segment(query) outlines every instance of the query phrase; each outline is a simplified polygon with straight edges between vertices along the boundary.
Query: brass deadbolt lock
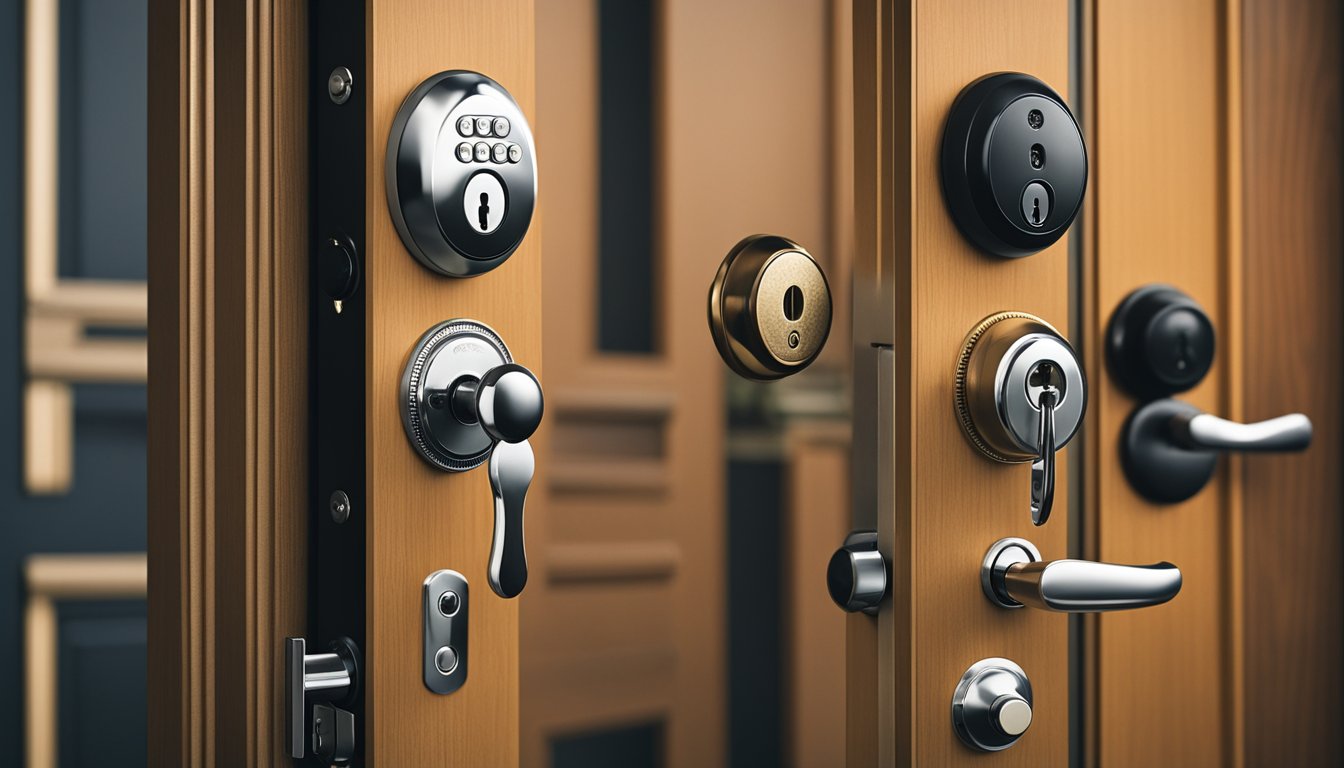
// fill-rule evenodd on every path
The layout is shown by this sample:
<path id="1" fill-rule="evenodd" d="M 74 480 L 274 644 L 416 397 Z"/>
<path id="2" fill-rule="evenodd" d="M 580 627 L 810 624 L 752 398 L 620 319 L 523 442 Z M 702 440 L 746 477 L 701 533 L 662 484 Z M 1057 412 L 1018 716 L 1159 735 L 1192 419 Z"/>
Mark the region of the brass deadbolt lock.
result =
<path id="1" fill-rule="evenodd" d="M 954 397 L 956 414 L 967 440 L 985 457 L 1003 463 L 1032 463 L 1030 507 L 1033 522 L 1040 526 L 1048 520 L 1053 505 L 1055 453 L 1070 441 L 1081 425 L 1087 402 L 1087 384 L 1079 358 L 1067 341 L 1050 323 L 1024 312 L 1002 312 L 985 318 L 965 337 L 957 363 Z"/>
<path id="2" fill-rule="evenodd" d="M 775 380 L 803 370 L 815 360 L 827 340 L 831 323 L 831 298 L 827 281 L 819 265 L 803 247 L 788 239 L 773 235 L 754 235 L 741 240 L 724 259 L 710 288 L 708 314 L 710 329 L 719 353 L 729 367 L 743 377 L 755 380 Z"/>

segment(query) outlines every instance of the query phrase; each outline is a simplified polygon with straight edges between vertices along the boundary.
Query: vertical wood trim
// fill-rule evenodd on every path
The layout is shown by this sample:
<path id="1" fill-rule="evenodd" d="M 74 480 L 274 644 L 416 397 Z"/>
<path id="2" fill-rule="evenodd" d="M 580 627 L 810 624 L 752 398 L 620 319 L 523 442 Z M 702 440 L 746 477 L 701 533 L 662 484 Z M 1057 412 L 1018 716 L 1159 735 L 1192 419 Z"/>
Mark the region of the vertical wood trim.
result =
<path id="1" fill-rule="evenodd" d="M 24 625 L 26 658 L 24 666 L 26 679 L 24 696 L 26 764 L 30 768 L 54 768 L 57 764 L 57 741 L 56 695 L 58 683 L 57 653 L 57 628 L 54 604 L 47 595 L 30 595 L 26 604 Z"/>
<path id="2" fill-rule="evenodd" d="M 152 0 L 150 16 L 150 219 L 150 328 L 149 433 L 150 671 L 149 710 L 151 763 L 200 766 L 229 764 L 245 754 L 250 765 L 280 760 L 283 723 L 273 717 L 284 694 L 276 670 L 283 637 L 303 630 L 306 530 L 306 303 L 307 289 L 306 140 L 306 14 L 301 4 L 277 4 L 270 0 L 216 6 L 212 0 Z"/>
<path id="3" fill-rule="evenodd" d="M 1344 117 L 1343 7 L 1335 0 L 1240 0 L 1242 179 L 1237 190 L 1244 209 L 1242 362 L 1243 416 L 1254 421 L 1293 411 L 1307 412 L 1316 427 L 1312 447 L 1302 454 L 1244 458 L 1241 469 L 1244 535 L 1238 557 L 1244 560 L 1242 615 L 1245 704 L 1242 719 L 1246 765 L 1327 765 L 1340 763 L 1338 743 L 1320 735 L 1334 733 L 1340 724 L 1335 699 L 1344 682 L 1344 601 L 1339 592 L 1339 551 L 1344 542 L 1344 421 L 1339 394 L 1344 385 L 1344 346 L 1339 333 L 1340 307 L 1344 302 L 1344 226 L 1339 215 L 1344 198 L 1338 125 Z"/>
<path id="4" fill-rule="evenodd" d="M 1223 400 L 1227 418 L 1244 422 L 1243 373 L 1244 348 L 1243 259 L 1242 92 L 1241 29 L 1242 12 L 1240 0 L 1223 0 L 1220 10 L 1222 33 L 1220 59 L 1222 124 L 1220 133 L 1221 213 L 1222 264 L 1220 269 L 1223 313 L 1219 327 L 1224 342 L 1218 352 L 1224 355 Z M 1223 664 L 1229 693 L 1223 700 L 1227 744 L 1225 748 L 1231 768 L 1243 768 L 1245 760 L 1244 620 L 1242 458 L 1234 453 L 1226 457 L 1223 474 L 1225 523 L 1222 527 L 1221 559 L 1223 564 L 1221 599 L 1224 603 Z"/>

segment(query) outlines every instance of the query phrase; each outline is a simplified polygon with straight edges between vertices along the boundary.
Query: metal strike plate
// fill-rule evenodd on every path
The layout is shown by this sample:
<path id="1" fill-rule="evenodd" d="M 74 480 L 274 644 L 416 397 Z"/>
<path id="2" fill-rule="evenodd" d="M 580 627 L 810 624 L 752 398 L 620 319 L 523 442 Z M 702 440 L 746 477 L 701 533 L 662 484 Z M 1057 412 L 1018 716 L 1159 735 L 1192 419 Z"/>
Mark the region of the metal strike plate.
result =
<path id="1" fill-rule="evenodd" d="M 517 102 L 498 82 L 476 72 L 453 70 L 432 75 L 409 94 L 399 110 L 390 131 L 386 162 L 386 186 L 389 208 L 395 226 L 407 250 L 427 268 L 452 277 L 470 277 L 498 267 L 516 250 L 529 228 L 537 196 L 537 169 L 532 133 Z"/>
<path id="2" fill-rule="evenodd" d="M 468 669 L 468 630 L 469 604 L 468 583 L 461 573 L 447 569 L 434 572 L 425 580 L 423 588 L 424 642 L 423 653 L 423 676 L 426 687 L 435 694 L 449 694 L 457 690 L 466 682 Z"/>

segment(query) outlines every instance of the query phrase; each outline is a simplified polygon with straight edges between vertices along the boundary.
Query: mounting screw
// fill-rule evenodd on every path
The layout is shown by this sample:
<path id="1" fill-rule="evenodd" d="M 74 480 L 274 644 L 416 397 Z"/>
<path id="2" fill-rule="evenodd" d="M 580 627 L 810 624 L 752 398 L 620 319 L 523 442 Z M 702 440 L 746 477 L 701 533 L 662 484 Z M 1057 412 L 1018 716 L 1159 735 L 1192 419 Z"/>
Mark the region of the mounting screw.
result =
<path id="1" fill-rule="evenodd" d="M 343 104 L 348 100 L 352 92 L 353 76 L 349 69 L 345 67 L 336 67 L 329 76 L 327 85 L 329 97 L 337 105 Z"/>
<path id="2" fill-rule="evenodd" d="M 333 492 L 330 498 L 330 511 L 333 521 L 338 524 L 342 524 L 348 520 L 350 516 L 352 507 L 351 502 L 347 494 L 344 491 L 338 490 Z"/>

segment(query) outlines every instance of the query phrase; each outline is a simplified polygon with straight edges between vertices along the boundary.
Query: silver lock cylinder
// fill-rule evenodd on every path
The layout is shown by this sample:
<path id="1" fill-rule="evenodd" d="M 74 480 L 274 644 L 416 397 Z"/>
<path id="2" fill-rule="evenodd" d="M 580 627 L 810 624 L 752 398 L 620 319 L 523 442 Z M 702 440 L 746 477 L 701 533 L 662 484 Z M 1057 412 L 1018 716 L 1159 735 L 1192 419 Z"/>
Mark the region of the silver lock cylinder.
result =
<path id="1" fill-rule="evenodd" d="M 986 318 L 974 327 L 963 343 L 956 368 L 954 402 L 958 420 L 968 441 L 985 457 L 1004 463 L 1033 462 L 1031 501 L 1033 520 L 1038 526 L 1047 521 L 1053 500 L 1054 454 L 1071 440 L 1081 425 L 1087 404 L 1087 381 L 1075 352 L 1064 337 L 1050 324 L 1036 316 L 1020 312 L 1001 312 Z"/>
<path id="2" fill-rule="evenodd" d="M 417 260 L 433 271 L 453 277 L 468 277 L 486 272 L 502 264 L 518 247 L 531 224 L 537 193 L 537 166 L 531 130 L 516 101 L 500 84 L 479 73 L 456 70 L 435 74 L 415 88 L 400 107 L 389 135 L 386 162 L 386 188 L 390 215 L 405 246 Z"/>

